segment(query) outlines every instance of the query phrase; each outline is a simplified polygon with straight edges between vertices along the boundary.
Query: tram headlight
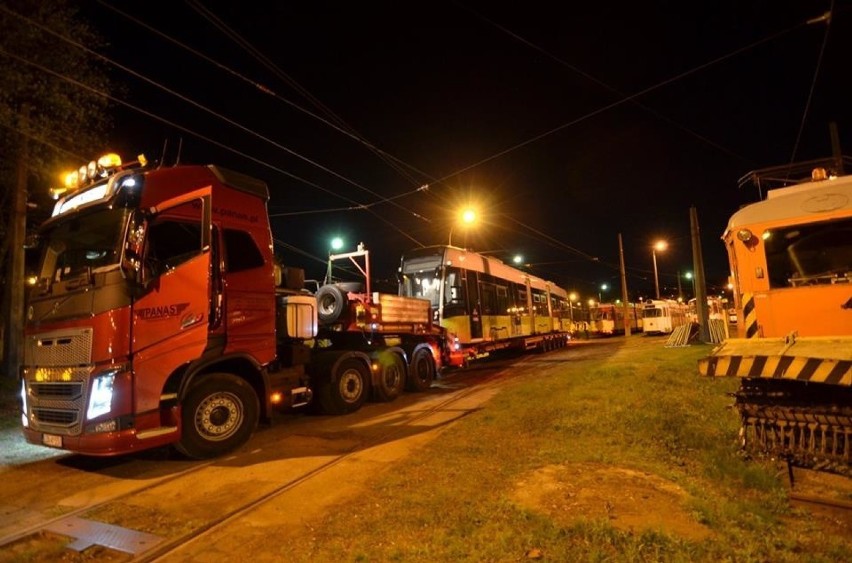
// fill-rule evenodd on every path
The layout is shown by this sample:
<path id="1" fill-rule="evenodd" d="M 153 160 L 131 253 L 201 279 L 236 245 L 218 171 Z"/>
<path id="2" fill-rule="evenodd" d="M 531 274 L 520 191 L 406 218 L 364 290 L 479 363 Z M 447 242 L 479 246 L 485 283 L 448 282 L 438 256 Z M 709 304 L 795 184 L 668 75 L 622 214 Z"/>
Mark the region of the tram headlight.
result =
<path id="1" fill-rule="evenodd" d="M 113 391 L 116 373 L 115 371 L 111 371 L 93 379 L 87 414 L 87 421 L 110 412 L 112 403 Z"/>
<path id="2" fill-rule="evenodd" d="M 737 231 L 737 238 L 748 248 L 754 248 L 758 244 L 759 240 L 749 229 L 741 229 Z"/>

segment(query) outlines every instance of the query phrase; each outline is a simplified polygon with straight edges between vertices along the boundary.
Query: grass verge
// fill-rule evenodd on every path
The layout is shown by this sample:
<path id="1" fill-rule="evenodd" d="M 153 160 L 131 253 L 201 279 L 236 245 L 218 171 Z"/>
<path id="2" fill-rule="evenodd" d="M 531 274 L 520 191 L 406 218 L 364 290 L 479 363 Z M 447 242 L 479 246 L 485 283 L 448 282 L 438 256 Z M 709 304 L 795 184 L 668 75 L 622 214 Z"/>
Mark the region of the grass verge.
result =
<path id="1" fill-rule="evenodd" d="M 699 378 L 696 360 L 710 352 L 708 346 L 668 349 L 658 340 L 632 339 L 606 360 L 542 362 L 540 370 L 513 380 L 485 409 L 465 418 L 389 472 L 376 476 L 363 496 L 340 507 L 313 528 L 315 534 L 302 550 L 285 549 L 288 558 L 312 561 L 510 561 L 529 559 L 562 561 L 839 561 L 850 552 L 849 538 L 828 533 L 805 514 L 788 507 L 783 475 L 775 464 L 741 460 L 735 445 L 739 421 L 727 407 L 738 380 Z M 674 515 L 684 526 L 670 526 Z"/>

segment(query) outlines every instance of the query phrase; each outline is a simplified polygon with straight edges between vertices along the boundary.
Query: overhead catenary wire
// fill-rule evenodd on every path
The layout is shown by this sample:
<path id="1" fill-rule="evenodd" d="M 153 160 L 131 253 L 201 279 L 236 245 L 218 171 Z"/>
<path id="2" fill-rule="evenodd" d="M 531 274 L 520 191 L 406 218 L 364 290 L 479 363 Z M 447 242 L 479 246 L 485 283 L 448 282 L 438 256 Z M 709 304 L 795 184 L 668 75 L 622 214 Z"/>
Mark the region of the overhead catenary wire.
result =
<path id="1" fill-rule="evenodd" d="M 630 98 L 627 94 L 603 81 L 580 68 L 568 62 L 533 42 L 507 28 L 468 6 L 458 4 L 463 8 L 517 41 L 535 50 L 556 62 L 558 64 L 570 70 L 610 92 L 624 98 Z M 691 129 L 634 98 L 628 99 L 636 106 L 657 118 L 679 129 L 726 154 L 745 163 L 750 163 L 750 160 L 728 148 Z"/>
<path id="2" fill-rule="evenodd" d="M 382 197 L 367 188 L 339 174 L 240 124 L 173 90 L 166 87 L 147 77 L 88 48 L 81 44 L 59 34 L 37 22 L 14 12 L 3 6 L 0 7 L 3 11 L 18 17 L 46 32 L 92 55 L 101 59 L 146 82 L 159 88 L 189 104 L 210 114 L 268 143 L 370 193 Z M 269 165 L 269 167 L 290 177 L 325 192 L 355 204 L 355 206 L 346 210 L 366 210 L 416 244 L 423 247 L 422 243 L 371 209 L 374 204 L 363 204 L 293 174 L 286 172 L 279 168 Z M 178 127 L 175 123 L 158 117 L 161 121 L 211 142 L 213 140 L 182 127 Z M 153 117 L 151 113 L 111 96 L 106 96 L 112 100 Z M 235 154 L 246 157 L 246 153 L 232 149 Z M 49 71 L 55 76 L 68 79 L 59 73 Z M 222 148 L 228 148 L 222 143 L 213 142 Z M 105 93 L 86 87 L 91 91 L 103 94 Z M 416 193 L 422 190 L 418 188 L 408 193 Z M 259 159 L 251 157 L 254 162 L 261 163 Z M 83 83 L 72 80 L 77 86 Z M 15 57 L 24 62 L 29 62 L 22 58 Z M 38 65 L 43 71 L 47 69 Z"/>
<path id="3" fill-rule="evenodd" d="M 819 17 L 807 21 L 808 25 L 824 22 L 826 27 L 825 32 L 818 56 L 813 76 L 797 134 L 791 154 L 789 163 L 792 164 L 795 160 L 801 138 L 805 125 L 822 64 L 830 33 L 831 21 L 831 17 L 834 12 L 834 0 L 831 0 L 830 9 L 826 13 Z"/>
<path id="4" fill-rule="evenodd" d="M 431 178 L 432 183 L 440 184 L 453 177 L 557 131 L 565 127 L 579 122 L 608 109 L 629 101 L 637 105 L 710 144 L 722 151 L 742 160 L 743 158 L 706 138 L 702 137 L 640 103 L 636 98 L 657 88 L 686 76 L 706 67 L 731 57 L 797 29 L 798 25 L 763 38 L 746 46 L 632 95 L 627 96 L 578 68 L 560 59 L 498 24 L 485 20 L 522 42 L 554 59 L 560 64 L 568 67 L 605 88 L 624 97 L 621 101 L 611 104 L 580 118 L 492 156 L 440 178 Z M 224 33 L 259 60 L 272 71 L 337 121 L 342 123 L 341 119 L 307 91 L 276 66 L 265 56 L 232 30 L 218 17 L 195 2 L 190 2 L 200 13 Z M 287 100 L 283 100 L 319 120 L 347 135 L 373 147 L 361 137 L 339 127 L 309 112 Z M 299 211 L 280 215 L 292 215 L 311 212 Z M 116 10 L 101 0 L 100 3 Z M 164 36 L 161 32 L 152 29 L 155 33 Z M 150 29 L 145 23 L 137 22 Z M 263 91 L 269 91 L 264 86 Z M 167 38 L 178 44 L 175 40 Z"/>
<path id="5" fill-rule="evenodd" d="M 395 160 L 390 159 L 381 151 L 376 150 L 360 133 L 299 83 L 280 68 L 263 53 L 254 47 L 251 43 L 236 32 L 215 14 L 196 0 L 187 0 L 187 4 L 243 49 L 251 55 L 269 70 L 304 97 L 317 108 L 326 115 L 342 129 L 350 133 L 401 175 L 415 185 L 419 183 L 397 164 Z"/>
<path id="6" fill-rule="evenodd" d="M 475 165 L 466 167 L 458 171 L 457 171 L 450 175 L 445 176 L 443 179 L 447 179 L 462 173 L 480 164 L 488 161 L 503 155 L 510 151 L 512 149 L 501 152 L 497 155 L 496 155 L 491 158 L 481 161 Z M 212 142 L 217 145 L 220 146 L 224 146 L 220 143 L 217 143 L 201 135 L 195 135 L 201 138 L 205 140 L 205 141 Z M 532 139 L 526 143 L 518 145 L 517 144 L 515 148 L 517 148 L 534 141 L 541 137 L 540 135 L 538 138 Z M 352 209 L 362 209 L 365 204 L 359 204 L 355 208 L 350 208 Z M 245 157 L 246 155 L 243 153 L 239 153 L 239 151 L 231 151 Z M 560 129 L 570 124 L 567 124 L 559 128 L 552 130 L 551 131 L 551 132 L 555 132 L 555 131 Z M 641 92 L 638 94 L 634 94 L 634 97 L 644 92 L 650 91 L 650 89 L 646 89 L 645 91 Z M 603 110 L 609 108 L 602 108 L 594 113 L 598 113 Z M 371 204 L 366 204 L 367 205 L 375 205 L 379 202 L 375 202 Z M 252 158 L 255 162 L 259 162 L 258 159 Z M 282 170 L 278 169 L 276 171 L 283 172 Z M 351 209 L 349 208 L 343 208 L 343 209 L 347 210 Z M 689 73 L 686 73 L 680 76 L 684 76 Z M 394 198 L 399 197 L 403 197 L 401 196 L 394 196 Z M 436 183 L 440 180 L 435 180 Z M 275 169 L 275 166 L 271 168 Z M 300 179 L 300 181 L 304 181 L 302 180 Z M 613 106 L 608 106 L 611 107 Z"/>
<path id="7" fill-rule="evenodd" d="M 383 150 L 348 128 L 344 128 L 284 97 L 265 84 L 252 79 L 196 49 L 170 36 L 128 13 L 121 10 L 102 0 L 98 0 L 98 3 L 154 34 L 207 62 L 234 77 L 247 83 L 263 93 L 320 122 L 359 143 L 363 144 L 368 149 L 380 155 L 383 159 L 393 161 L 394 165 L 402 166 L 433 182 L 436 181 L 425 172 Z M 387 200 L 397 199 L 397 195 L 374 202 L 370 205 L 377 205 Z M 409 213 L 421 219 L 428 221 L 430 220 L 408 209 Z M 405 177 L 411 177 L 406 172 Z"/>

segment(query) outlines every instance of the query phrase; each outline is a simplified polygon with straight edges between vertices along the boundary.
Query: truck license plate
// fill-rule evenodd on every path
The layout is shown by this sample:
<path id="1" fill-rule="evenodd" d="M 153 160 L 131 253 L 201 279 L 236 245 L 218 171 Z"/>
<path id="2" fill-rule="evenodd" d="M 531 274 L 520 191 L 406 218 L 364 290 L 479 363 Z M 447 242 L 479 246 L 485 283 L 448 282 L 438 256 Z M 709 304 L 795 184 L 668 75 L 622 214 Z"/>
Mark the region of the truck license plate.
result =
<path id="1" fill-rule="evenodd" d="M 47 446 L 53 447 L 57 447 L 62 448 L 62 437 L 58 435 L 47 434 L 43 434 L 43 444 Z"/>

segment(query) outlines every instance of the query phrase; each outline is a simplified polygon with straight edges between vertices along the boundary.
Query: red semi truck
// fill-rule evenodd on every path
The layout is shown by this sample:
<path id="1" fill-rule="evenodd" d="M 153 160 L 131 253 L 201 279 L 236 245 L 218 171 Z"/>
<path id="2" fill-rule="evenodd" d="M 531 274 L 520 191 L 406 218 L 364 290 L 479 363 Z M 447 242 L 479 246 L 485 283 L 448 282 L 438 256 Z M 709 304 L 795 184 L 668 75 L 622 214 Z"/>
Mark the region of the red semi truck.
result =
<path id="1" fill-rule="evenodd" d="M 171 444 L 188 456 L 198 458 L 216 457 L 247 442 L 258 422 L 270 419 L 276 407 L 299 407 L 313 402 L 330 414 L 356 411 L 368 397 L 391 401 L 403 389 L 427 389 L 440 366 L 453 360 L 444 330 L 431 324 L 429 301 L 372 293 L 350 284 L 325 285 L 314 294 L 305 290 L 303 271 L 276 267 L 267 210 L 268 188 L 262 181 L 215 166 L 150 167 L 144 159 L 125 165 L 114 154 L 79 169 L 59 196 L 51 218 L 39 230 L 41 257 L 37 280 L 28 292 L 22 369 L 23 431 L 28 442 L 90 455 L 115 455 Z M 353 258 L 368 255 L 361 250 L 342 257 Z"/>

